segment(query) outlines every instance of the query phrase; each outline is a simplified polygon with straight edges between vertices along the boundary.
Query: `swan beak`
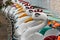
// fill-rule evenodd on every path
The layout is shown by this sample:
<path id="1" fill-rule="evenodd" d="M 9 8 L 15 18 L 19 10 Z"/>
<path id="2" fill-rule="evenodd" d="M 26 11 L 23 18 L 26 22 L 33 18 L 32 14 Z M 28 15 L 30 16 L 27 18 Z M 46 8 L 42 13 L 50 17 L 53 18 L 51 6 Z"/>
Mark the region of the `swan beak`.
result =
<path id="1" fill-rule="evenodd" d="M 25 23 L 26 23 L 33 20 L 33 18 L 31 17 L 27 19 L 26 18 Z"/>
<path id="2" fill-rule="evenodd" d="M 21 8 L 21 6 L 16 6 L 16 8 Z"/>
<path id="3" fill-rule="evenodd" d="M 18 11 L 22 10 L 24 8 L 21 7 L 17 9 L 19 10 Z"/>
<path id="4" fill-rule="evenodd" d="M 22 5 L 16 4 L 16 8 L 20 8 L 21 6 Z"/>
<path id="5" fill-rule="evenodd" d="M 17 14 L 24 12 L 24 9 L 20 9 L 22 10 L 19 10 Z"/>
<path id="6" fill-rule="evenodd" d="M 21 18 L 27 16 L 29 16 L 25 13 L 20 16 L 18 17 Z"/>
<path id="7" fill-rule="evenodd" d="M 23 6 L 16 5 L 16 8 L 19 8 Z"/>

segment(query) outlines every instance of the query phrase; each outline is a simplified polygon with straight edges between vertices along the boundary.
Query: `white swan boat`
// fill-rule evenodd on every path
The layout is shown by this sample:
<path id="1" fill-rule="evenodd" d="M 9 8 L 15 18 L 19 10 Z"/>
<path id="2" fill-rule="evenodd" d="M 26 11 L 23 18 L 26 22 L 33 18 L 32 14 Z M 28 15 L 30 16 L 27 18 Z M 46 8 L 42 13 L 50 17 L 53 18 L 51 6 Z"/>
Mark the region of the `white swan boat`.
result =
<path id="1" fill-rule="evenodd" d="M 26 39 L 28 40 L 30 38 L 30 40 L 31 40 L 31 38 L 32 36 L 29 37 L 28 39 L 28 35 L 30 35 L 30 34 L 32 35 L 33 34 L 37 36 L 38 35 L 38 37 L 36 38 L 36 40 L 37 40 L 37 38 L 38 38 L 38 40 L 39 40 L 39 38 L 41 38 L 41 34 L 38 33 L 35 33 L 35 31 L 37 32 L 38 31 L 40 30 L 41 28 L 43 28 L 43 27 L 40 27 L 39 29 L 37 25 L 36 28 L 35 28 L 35 26 L 34 27 L 28 28 L 27 27 L 23 27 L 21 26 L 21 28 L 23 28 L 24 30 L 18 28 L 17 29 L 19 29 L 19 31 L 16 32 L 24 32 L 22 35 L 19 33 L 21 35 L 21 40 Z M 40 18 L 42 19 L 45 19 L 45 21 L 47 23 L 47 16 L 44 13 L 34 13 L 32 17 L 33 17 L 33 19 L 35 19 L 35 20 L 40 20 Z M 43 26 L 47 25 L 44 23 L 40 24 Z M 38 16 L 38 15 L 36 16 L 36 14 L 42 14 Z M 42 24 L 45 24 L 45 25 L 42 25 Z M 27 30 L 27 31 L 24 31 L 24 30 Z M 25 36 L 27 37 L 25 38 Z M 34 36 L 33 36 L 34 39 Z M 38 18 L 38 17 L 40 17 Z M 34 30 L 34 29 L 36 29 Z M 40 37 L 38 38 L 38 37 Z M 44 15 L 44 16 L 43 15 Z M 46 18 L 45 17 L 46 17 Z M 40 25 L 39 25 L 40 26 Z M 25 29 L 24 28 L 25 28 Z M 26 28 L 27 28 L 27 29 Z M 38 28 L 38 29 L 37 29 Z M 19 39 L 20 40 L 20 39 Z M 32 40 L 33 40 L 33 39 Z"/>

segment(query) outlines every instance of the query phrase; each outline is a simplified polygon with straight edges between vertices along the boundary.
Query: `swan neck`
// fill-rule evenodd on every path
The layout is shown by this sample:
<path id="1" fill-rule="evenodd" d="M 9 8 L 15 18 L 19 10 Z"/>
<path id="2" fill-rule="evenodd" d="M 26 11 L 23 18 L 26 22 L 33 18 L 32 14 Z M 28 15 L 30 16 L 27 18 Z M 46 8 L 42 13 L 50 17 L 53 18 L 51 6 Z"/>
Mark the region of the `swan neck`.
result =
<path id="1" fill-rule="evenodd" d="M 35 26 L 35 30 L 39 31 L 41 29 L 47 25 L 48 21 L 48 19 L 44 20 L 42 24 L 41 24 L 36 27 Z"/>
<path id="2" fill-rule="evenodd" d="M 21 38 L 21 40 L 25 40 L 31 35 L 37 32 L 41 29 L 47 25 L 48 20 L 46 19 L 47 20 L 43 20 L 45 21 L 41 24 L 37 26 L 33 27 L 29 29 L 25 32 L 24 33 Z"/>

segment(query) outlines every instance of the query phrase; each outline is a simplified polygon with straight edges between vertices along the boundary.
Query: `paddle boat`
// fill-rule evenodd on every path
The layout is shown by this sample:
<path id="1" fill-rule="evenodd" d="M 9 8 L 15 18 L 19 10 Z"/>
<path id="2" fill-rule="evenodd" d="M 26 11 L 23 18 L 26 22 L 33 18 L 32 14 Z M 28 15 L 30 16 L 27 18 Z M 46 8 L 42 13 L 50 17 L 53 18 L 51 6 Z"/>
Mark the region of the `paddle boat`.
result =
<path id="1" fill-rule="evenodd" d="M 20 40 L 34 40 L 32 39 L 36 40 L 40 40 L 40 37 L 42 40 L 43 36 L 42 38 L 40 33 L 38 33 L 38 31 L 47 25 L 47 20 L 48 22 L 47 18 L 48 19 L 46 15 L 47 14 L 41 13 L 34 13 L 32 16 L 33 19 L 36 20 L 40 20 L 38 21 L 42 20 L 45 21 L 40 24 L 27 29 L 23 34 L 22 36 L 21 34 L 21 38 L 18 40 L 22 39 Z M 40 14 L 41 15 L 36 15 L 36 14 Z M 43 15 L 44 15 L 44 16 L 43 17 Z M 35 39 L 35 37 L 36 37 L 36 38 Z"/>
<path id="2" fill-rule="evenodd" d="M 21 18 L 27 16 L 31 16 L 33 12 L 35 9 L 27 9 L 26 12 L 22 12 L 21 14 L 16 14 L 14 19 Z"/>
<path id="3" fill-rule="evenodd" d="M 13 13 L 12 14 L 13 18 L 16 14 L 22 13 L 20 12 L 25 12 L 23 7 L 22 6 L 19 8 Z M 27 7 L 26 5 L 25 8 Z"/>
<path id="4" fill-rule="evenodd" d="M 24 20 L 26 20 L 27 18 L 26 18 L 27 16 L 31 16 L 33 14 L 33 12 L 35 9 L 29 9 L 27 10 L 27 13 L 25 13 L 20 16 L 19 14 L 20 18 L 17 17 L 18 19 L 16 20 L 15 27 L 17 26 L 24 22 Z M 26 17 L 25 17 L 26 16 Z M 22 17 L 22 18 L 21 18 Z"/>
<path id="5" fill-rule="evenodd" d="M 26 12 L 21 13 L 20 16 L 18 13 L 15 18 L 17 23 L 18 20 L 20 21 L 20 18 L 27 16 L 31 16 L 33 12 L 42 12 L 42 9 L 39 10 L 37 9 L 27 9 Z M 36 11 L 34 10 L 38 10 L 39 11 Z M 19 22 L 19 23 L 20 23 L 21 22 Z M 17 19 L 17 18 L 18 18 L 18 19 Z"/>
<path id="6" fill-rule="evenodd" d="M 16 31 L 17 35 L 21 35 L 24 31 L 25 33 L 25 30 L 32 28 L 34 28 L 35 24 L 37 25 L 39 24 L 39 22 L 35 22 L 38 20 L 36 19 L 34 18 L 35 21 L 34 21 L 26 23 L 22 23 L 19 28 L 16 29 Z M 36 14 L 42 14 L 41 17 L 43 14 L 46 15 L 43 13 L 33 13 L 35 14 L 31 17 L 36 17 L 37 18 L 35 15 Z M 30 23 L 30 28 L 29 26 L 28 28 L 29 25 L 28 23 Z M 39 21 L 41 20 L 37 19 L 39 20 Z M 38 16 L 39 15 L 37 15 L 37 16 Z M 30 20 L 31 20 L 31 19 L 30 18 Z M 27 21 L 26 20 L 26 22 L 27 22 Z M 24 25 L 23 26 L 23 24 L 24 24 Z M 34 27 L 31 27 L 32 26 Z M 18 33 L 18 31 L 19 31 L 19 32 Z M 31 31 L 30 30 L 30 32 L 31 32 Z M 22 32 L 22 33 L 21 34 L 21 32 Z M 37 24 L 37 23 L 38 23 L 38 24 Z M 28 25 L 27 25 L 27 24 L 28 24 Z"/>

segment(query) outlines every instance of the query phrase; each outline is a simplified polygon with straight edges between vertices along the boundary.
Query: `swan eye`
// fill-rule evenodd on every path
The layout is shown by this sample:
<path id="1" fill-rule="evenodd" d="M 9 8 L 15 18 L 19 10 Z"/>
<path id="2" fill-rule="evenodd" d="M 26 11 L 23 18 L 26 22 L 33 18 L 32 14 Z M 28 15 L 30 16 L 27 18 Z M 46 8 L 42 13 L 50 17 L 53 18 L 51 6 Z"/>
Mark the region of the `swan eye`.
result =
<path id="1" fill-rule="evenodd" d="M 26 7 L 26 9 L 29 9 L 29 7 Z"/>
<path id="2" fill-rule="evenodd" d="M 31 13 L 34 11 L 30 10 L 28 11 Z"/>
<path id="3" fill-rule="evenodd" d="M 35 13 L 36 18 L 37 17 L 41 15 L 39 13 Z"/>

